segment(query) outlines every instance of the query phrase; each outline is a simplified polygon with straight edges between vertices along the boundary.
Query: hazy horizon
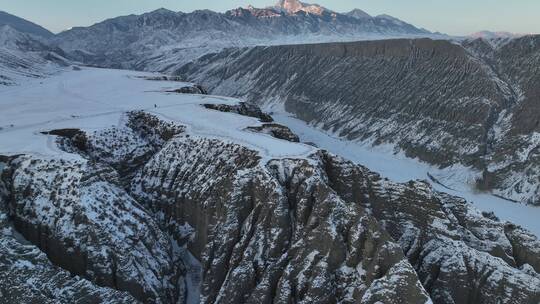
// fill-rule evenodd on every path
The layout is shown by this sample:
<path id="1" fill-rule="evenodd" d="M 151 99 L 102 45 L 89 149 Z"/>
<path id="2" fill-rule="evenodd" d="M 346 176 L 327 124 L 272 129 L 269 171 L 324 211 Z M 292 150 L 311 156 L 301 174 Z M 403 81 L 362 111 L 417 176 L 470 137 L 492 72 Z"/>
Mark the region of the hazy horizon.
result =
<path id="1" fill-rule="evenodd" d="M 452 35 L 466 35 L 485 30 L 497 32 L 502 31 L 525 34 L 540 33 L 540 20 L 536 12 L 540 11 L 540 1 L 526 0 L 521 1 L 518 5 L 499 0 L 478 0 L 473 3 L 458 0 L 442 3 L 425 0 L 412 0 L 405 3 L 394 3 L 389 0 L 381 0 L 376 2 L 365 0 L 320 0 L 303 2 L 319 4 L 333 11 L 344 12 L 357 8 L 364 10 L 371 15 L 388 14 L 419 27 L 425 28 L 434 32 L 440 32 Z M 55 33 L 77 26 L 88 26 L 110 18 L 132 14 L 139 14 L 161 8 L 165 8 L 175 11 L 190 12 L 199 9 L 208 9 L 220 12 L 239 7 L 245 7 L 249 4 L 259 7 L 269 6 L 278 1 L 271 0 L 224 0 L 219 2 L 207 0 L 192 1 L 164 0 L 117 0 L 113 2 L 102 0 L 87 1 L 53 0 L 45 1 L 33 0 L 16 1 L 8 0 L 0 0 L 0 9 L 7 12 L 38 24 Z"/>

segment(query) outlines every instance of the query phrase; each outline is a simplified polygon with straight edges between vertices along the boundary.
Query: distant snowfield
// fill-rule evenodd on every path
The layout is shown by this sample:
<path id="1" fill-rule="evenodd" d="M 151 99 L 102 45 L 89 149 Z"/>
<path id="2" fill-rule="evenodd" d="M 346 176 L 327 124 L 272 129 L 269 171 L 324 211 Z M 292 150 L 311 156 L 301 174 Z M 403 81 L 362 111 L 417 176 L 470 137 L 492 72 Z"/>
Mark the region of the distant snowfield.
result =
<path id="1" fill-rule="evenodd" d="M 41 132 L 64 128 L 75 128 L 90 131 L 122 125 L 125 112 L 133 110 L 144 110 L 165 119 L 187 126 L 188 133 L 194 136 L 201 136 L 220 139 L 241 144 L 252 149 L 259 151 L 263 160 L 267 159 L 287 157 L 304 157 L 313 152 L 314 148 L 308 145 L 296 144 L 274 138 L 268 135 L 245 131 L 247 126 L 257 126 L 261 124 L 257 119 L 234 114 L 205 109 L 201 104 L 237 104 L 239 99 L 211 96 L 168 93 L 164 91 L 189 85 L 185 83 L 166 81 L 152 81 L 139 78 L 143 76 L 151 76 L 156 74 L 118 70 L 85 68 L 80 71 L 68 71 L 43 79 L 27 82 L 15 87 L 0 87 L 0 155 L 31 154 L 46 156 L 79 157 L 59 150 L 55 143 L 55 137 L 41 134 Z"/>
<path id="2" fill-rule="evenodd" d="M 540 237 L 540 208 L 505 200 L 487 193 L 479 193 L 473 189 L 471 185 L 478 173 L 461 166 L 456 166 L 446 169 L 440 169 L 415 159 L 408 158 L 401 154 L 394 154 L 393 148 L 388 146 L 372 147 L 370 145 L 347 140 L 340 138 L 335 135 L 326 133 L 299 120 L 280 110 L 279 110 L 271 116 L 279 123 L 287 126 L 300 137 L 302 142 L 312 142 L 320 147 L 366 167 L 396 182 L 406 182 L 410 180 L 426 180 L 438 191 L 465 198 L 482 211 L 492 211 L 502 220 L 507 220 L 524 227 Z M 430 179 L 429 175 L 433 177 L 441 183 L 439 184 Z"/>

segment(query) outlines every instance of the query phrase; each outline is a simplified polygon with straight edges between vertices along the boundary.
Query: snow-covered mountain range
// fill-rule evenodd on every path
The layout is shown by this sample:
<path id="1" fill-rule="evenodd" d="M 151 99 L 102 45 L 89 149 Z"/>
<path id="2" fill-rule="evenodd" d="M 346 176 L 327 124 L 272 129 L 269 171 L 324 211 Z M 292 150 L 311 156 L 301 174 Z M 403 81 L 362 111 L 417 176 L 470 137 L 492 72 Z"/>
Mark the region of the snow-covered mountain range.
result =
<path id="1" fill-rule="evenodd" d="M 61 33 L 54 38 L 55 43 L 79 60 L 95 64 L 118 67 L 165 71 L 207 53 L 234 46 L 265 45 L 330 41 L 342 41 L 405 37 L 430 36 L 434 34 L 387 15 L 371 17 L 356 10 L 349 13 L 341 14 L 316 5 L 306 4 L 293 0 L 281 1 L 274 6 L 260 9 L 252 7 L 232 9 L 224 13 L 202 10 L 189 13 L 177 12 L 161 9 L 144 14 L 119 17 L 107 20 L 89 27 L 72 29 Z"/>
<path id="2" fill-rule="evenodd" d="M 271 45 L 329 41 L 347 41 L 399 37 L 440 36 L 387 15 L 371 16 L 358 9 L 345 13 L 338 13 L 315 4 L 308 4 L 293 0 L 286 0 L 265 8 L 256 8 L 251 6 L 230 10 L 224 13 L 202 10 L 186 13 L 161 9 L 140 15 L 123 16 L 107 20 L 88 27 L 76 27 L 56 35 L 28 21 L 4 12 L 0 13 L 0 26 L 5 28 L 0 40 L 2 46 L 27 51 L 32 47 L 32 51 L 49 50 L 53 49 L 58 54 L 69 59 L 91 65 L 154 71 L 172 71 L 204 54 L 216 52 L 228 47 L 260 45 Z"/>

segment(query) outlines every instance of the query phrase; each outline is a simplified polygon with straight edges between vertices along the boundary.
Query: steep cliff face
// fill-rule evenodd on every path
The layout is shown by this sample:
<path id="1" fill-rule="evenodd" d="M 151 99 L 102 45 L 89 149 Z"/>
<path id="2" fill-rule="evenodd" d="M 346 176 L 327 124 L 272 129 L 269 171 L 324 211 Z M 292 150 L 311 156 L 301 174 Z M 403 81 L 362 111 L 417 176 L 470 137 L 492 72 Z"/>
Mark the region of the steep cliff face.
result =
<path id="1" fill-rule="evenodd" d="M 400 249 L 367 213 L 358 206 L 342 200 L 326 183 L 326 177 L 321 168 L 311 165 L 309 160 L 277 160 L 261 167 L 256 153 L 237 145 L 199 138 L 174 139 L 142 169 L 131 185 L 135 196 L 163 215 L 163 220 L 169 225 L 176 223 L 187 223 L 195 230 L 194 239 L 189 246 L 192 252 L 202 262 L 204 278 L 202 284 L 203 302 L 246 303 L 330 302 L 351 303 L 361 299 L 367 304 L 383 299 L 390 303 L 397 303 L 404 298 L 411 302 L 420 303 L 428 299 L 417 279 L 413 269 L 404 259 Z"/>
<path id="2" fill-rule="evenodd" d="M 264 47 L 234 50 L 206 57 L 179 70 L 178 74 L 187 75 L 205 82 L 217 93 L 245 97 L 261 104 L 277 100 L 284 103 L 285 109 L 302 119 L 338 133 L 349 138 L 375 139 L 379 142 L 396 142 L 411 154 L 417 154 L 423 159 L 446 165 L 456 162 L 465 157 L 470 163 L 485 152 L 485 138 L 494 113 L 506 103 L 496 84 L 491 82 L 486 71 L 469 57 L 463 48 L 446 41 L 418 40 L 390 40 L 386 41 L 295 46 Z"/>
<path id="3" fill-rule="evenodd" d="M 539 204 L 540 190 L 538 186 L 540 169 L 540 92 L 538 86 L 540 79 L 539 75 L 540 49 L 540 36 L 527 36 L 512 40 L 501 46 L 484 52 L 478 56 L 492 66 L 494 71 L 509 84 L 513 90 L 513 101 L 511 107 L 500 112 L 490 135 L 493 139 L 490 149 L 491 153 L 487 155 L 489 161 L 483 181 L 488 187 L 498 189 L 499 194 L 516 200 Z"/>
<path id="4" fill-rule="evenodd" d="M 430 294 L 435 303 L 488 303 L 499 297 L 497 293 L 511 294 L 515 303 L 536 303 L 540 298 L 539 249 L 540 242 L 528 232 L 513 224 L 501 222 L 489 214 L 478 212 L 462 199 L 434 191 L 425 182 L 410 182 L 406 184 L 394 184 L 362 168 L 329 155 L 332 161 L 328 161 L 330 182 L 340 195 L 363 206 L 373 215 L 401 246 L 409 260 L 416 269 L 421 281 Z M 524 243 L 527 248 L 525 254 L 520 248 Z M 367 176 L 370 182 L 364 182 Z"/>
<path id="5" fill-rule="evenodd" d="M 62 161 L 25 157 L 20 157 L 9 164 L 13 168 L 11 200 L 8 204 L 9 215 L 13 221 L 15 229 L 29 241 L 39 247 L 55 265 L 67 270 L 72 274 L 84 277 L 99 285 L 130 292 L 135 298 L 142 300 L 157 299 L 168 302 L 174 301 L 176 295 L 169 291 L 176 285 L 175 265 L 173 264 L 171 244 L 167 236 L 163 234 L 150 216 L 119 185 L 117 173 L 109 168 L 78 161 Z"/>
<path id="6" fill-rule="evenodd" d="M 182 132 L 183 126 L 173 126 L 141 112 L 132 112 L 127 115 L 128 125 L 121 129 L 115 128 L 88 133 L 78 130 L 54 130 L 48 133 L 58 135 L 57 143 L 61 149 L 84 156 L 71 159 L 44 158 L 35 156 L 20 156 L 11 158 L 5 165 L 3 179 L 8 187 L 4 208 L 15 231 L 28 242 L 38 247 L 52 263 L 74 275 L 84 277 L 98 286 L 113 288 L 107 292 L 114 295 L 113 290 L 125 291 L 133 297 L 122 294 L 130 303 L 137 300 L 148 303 L 170 303 L 183 302 L 186 295 L 184 276 L 186 271 L 181 254 L 168 234 L 163 232 L 151 214 L 144 209 L 122 186 L 134 170 L 175 134 Z M 48 283 L 42 277 L 33 278 L 38 285 Z M 53 280 L 51 288 L 60 283 Z M 43 254 L 39 257 L 44 260 Z"/>
<path id="7" fill-rule="evenodd" d="M 540 52 L 537 36 L 528 36 L 497 46 L 481 40 L 464 42 L 463 46 L 446 41 L 436 41 L 427 39 L 411 40 L 395 40 L 231 49 L 204 57 L 179 69 L 176 73 L 204 84 L 217 94 L 242 97 L 261 105 L 282 105 L 285 110 L 316 126 L 352 140 L 368 141 L 375 144 L 386 143 L 394 144 L 410 156 L 444 167 L 456 164 L 463 164 L 485 172 L 478 182 L 479 188 L 491 190 L 507 198 L 534 204 L 539 203 L 537 175 L 539 168 L 537 152 L 538 140 L 537 108 L 538 100 L 536 68 Z"/>

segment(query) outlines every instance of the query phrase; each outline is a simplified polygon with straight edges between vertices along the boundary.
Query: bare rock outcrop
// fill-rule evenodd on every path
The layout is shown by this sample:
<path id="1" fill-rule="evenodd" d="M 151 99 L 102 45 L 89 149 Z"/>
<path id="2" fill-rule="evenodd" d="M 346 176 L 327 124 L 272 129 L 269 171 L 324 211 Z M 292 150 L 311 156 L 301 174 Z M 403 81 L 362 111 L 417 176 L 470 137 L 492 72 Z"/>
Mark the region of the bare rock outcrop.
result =
<path id="1" fill-rule="evenodd" d="M 268 134 L 276 138 L 285 140 L 293 142 L 298 142 L 300 141 L 299 137 L 295 134 L 287 127 L 279 124 L 273 123 L 266 123 L 259 126 L 254 127 L 250 127 L 247 129 L 257 132 Z"/>
<path id="2" fill-rule="evenodd" d="M 180 88 L 167 91 L 168 92 L 172 93 L 187 94 L 198 94 L 207 95 L 208 93 L 206 89 L 199 85 L 194 85 L 190 86 L 185 86 Z"/>
<path id="3" fill-rule="evenodd" d="M 204 107 L 208 109 L 217 110 L 217 111 L 234 113 L 246 116 L 254 117 L 259 119 L 263 122 L 274 122 L 271 116 L 261 110 L 257 105 L 251 103 L 241 102 L 235 105 L 219 104 L 205 104 Z"/>

